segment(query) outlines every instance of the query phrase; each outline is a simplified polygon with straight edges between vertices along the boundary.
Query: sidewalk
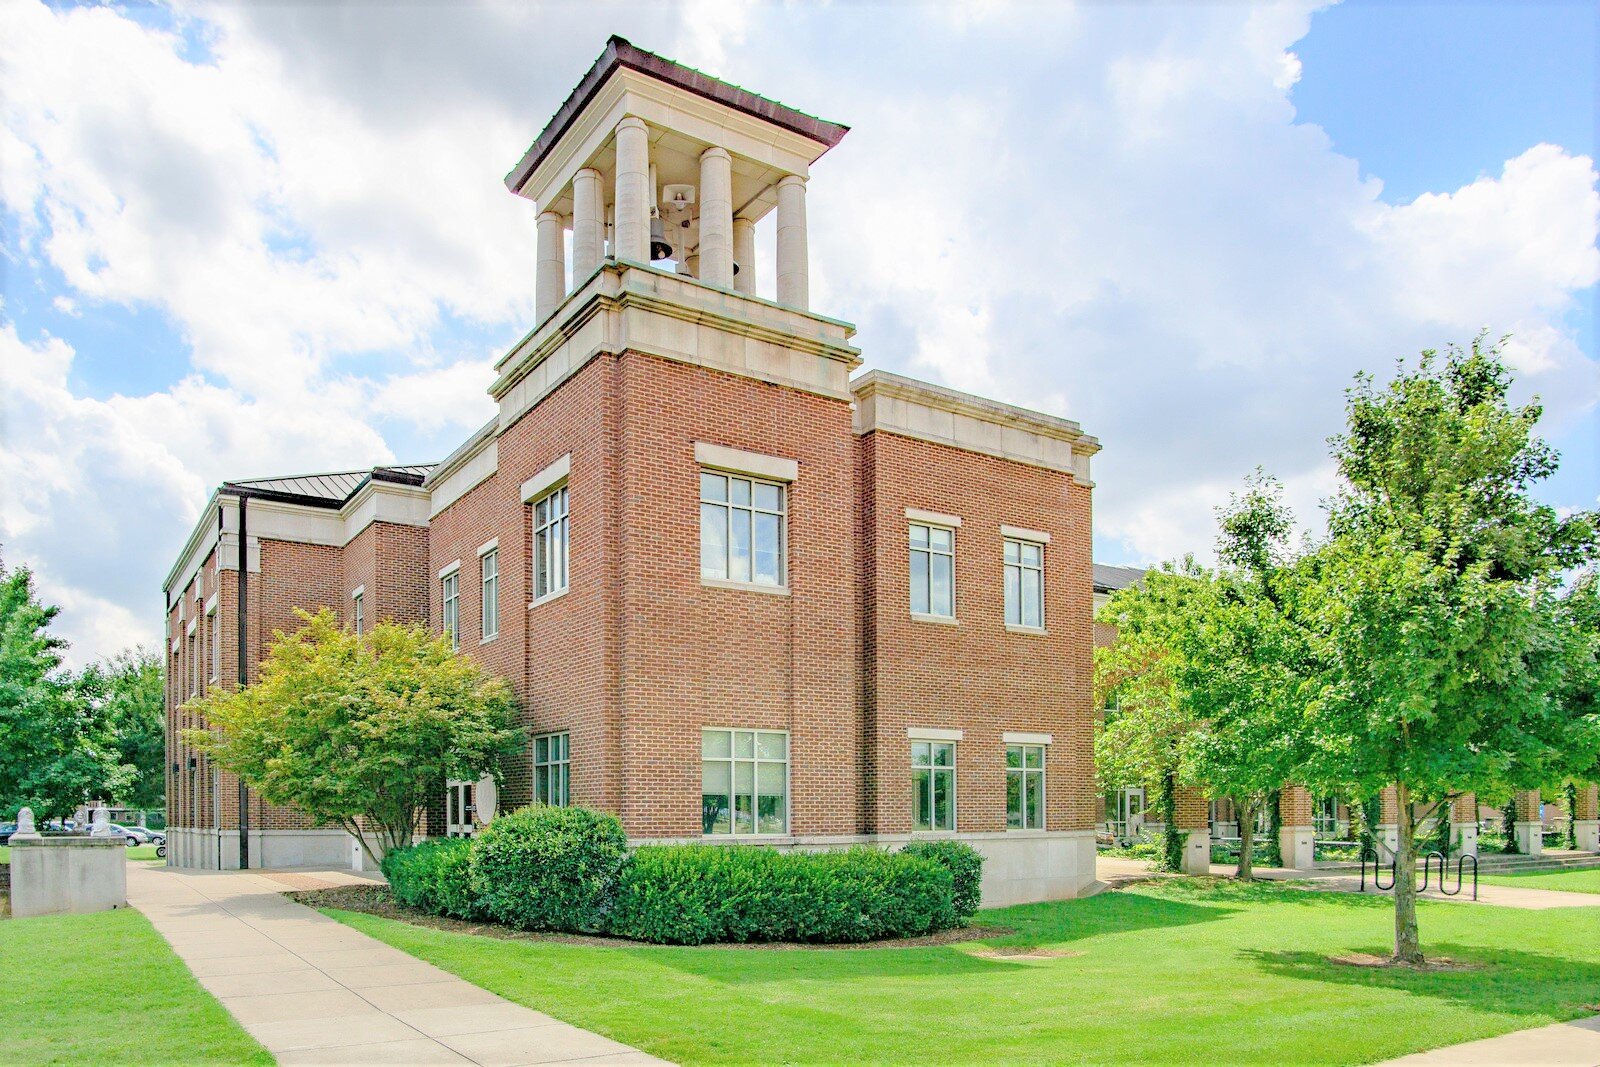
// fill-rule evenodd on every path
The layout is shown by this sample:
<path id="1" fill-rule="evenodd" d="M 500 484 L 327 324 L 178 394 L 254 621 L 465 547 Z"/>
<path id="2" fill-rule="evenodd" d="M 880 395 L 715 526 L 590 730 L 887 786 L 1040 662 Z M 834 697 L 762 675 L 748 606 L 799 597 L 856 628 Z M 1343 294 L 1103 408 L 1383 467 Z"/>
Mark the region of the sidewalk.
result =
<path id="1" fill-rule="evenodd" d="M 203 984 L 280 1063 L 482 1064 L 497 1067 L 549 1063 L 663 1063 L 634 1049 L 508 1001 L 285 898 L 284 891 L 306 884 L 306 876 L 292 873 L 206 872 L 128 865 L 128 901 L 146 915 Z"/>
<path id="2" fill-rule="evenodd" d="M 1593 1067 L 1600 1064 L 1600 1017 L 1590 1017 L 1428 1051 L 1385 1062 L 1374 1067 Z"/>

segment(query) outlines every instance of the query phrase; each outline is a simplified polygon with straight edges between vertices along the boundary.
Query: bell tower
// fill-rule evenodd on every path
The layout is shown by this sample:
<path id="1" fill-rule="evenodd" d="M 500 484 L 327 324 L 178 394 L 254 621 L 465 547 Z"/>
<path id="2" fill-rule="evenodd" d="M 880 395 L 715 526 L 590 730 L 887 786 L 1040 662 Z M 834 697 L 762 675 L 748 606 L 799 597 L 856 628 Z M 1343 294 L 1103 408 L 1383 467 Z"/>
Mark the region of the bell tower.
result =
<path id="1" fill-rule="evenodd" d="M 841 140 L 849 128 L 807 115 L 639 48 L 615 36 L 506 179 L 509 190 L 537 204 L 536 309 L 541 326 L 607 262 L 651 266 L 720 289 L 753 297 L 757 293 L 756 223 L 776 211 L 776 304 L 802 312 L 809 311 L 806 187 L 810 165 Z M 572 279 L 565 274 L 570 230 Z"/>

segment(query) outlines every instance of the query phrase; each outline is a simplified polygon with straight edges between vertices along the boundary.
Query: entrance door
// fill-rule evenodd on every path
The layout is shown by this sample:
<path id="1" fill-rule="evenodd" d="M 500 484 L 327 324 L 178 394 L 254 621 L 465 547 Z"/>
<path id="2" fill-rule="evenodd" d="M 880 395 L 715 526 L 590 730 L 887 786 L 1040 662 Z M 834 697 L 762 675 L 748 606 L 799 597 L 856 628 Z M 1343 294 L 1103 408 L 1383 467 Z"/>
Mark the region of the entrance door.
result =
<path id="1" fill-rule="evenodd" d="M 1119 814 L 1124 825 L 1127 837 L 1131 839 L 1137 837 L 1143 829 L 1145 822 L 1145 787 L 1129 787 L 1121 790 Z"/>
<path id="2" fill-rule="evenodd" d="M 451 837 L 471 837 L 474 831 L 473 812 L 475 783 L 459 780 L 448 780 L 447 784 L 446 797 L 446 834 Z"/>

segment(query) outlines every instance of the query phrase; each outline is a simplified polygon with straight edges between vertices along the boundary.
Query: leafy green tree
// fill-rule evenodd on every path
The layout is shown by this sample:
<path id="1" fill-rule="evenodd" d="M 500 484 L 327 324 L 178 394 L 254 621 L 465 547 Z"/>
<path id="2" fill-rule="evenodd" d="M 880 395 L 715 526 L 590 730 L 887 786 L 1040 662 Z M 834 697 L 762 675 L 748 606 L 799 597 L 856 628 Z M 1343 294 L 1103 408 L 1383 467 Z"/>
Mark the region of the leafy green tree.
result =
<path id="1" fill-rule="evenodd" d="M 115 798 L 127 806 L 142 809 L 159 809 L 165 805 L 165 717 L 162 662 L 158 655 L 141 647 L 124 651 L 103 662 L 89 665 L 73 681 L 78 699 L 87 701 L 96 720 L 100 722 L 115 746 L 119 764 L 132 768 L 126 785 Z"/>
<path id="2" fill-rule="evenodd" d="M 410 845 L 417 824 L 447 778 L 473 779 L 497 770 L 501 759 L 521 749 L 522 732 L 514 726 L 515 701 L 504 678 L 486 677 L 472 659 L 453 653 L 448 637 L 431 635 L 427 629 L 384 622 L 362 636 L 342 629 L 326 608 L 315 615 L 300 612 L 305 625 L 293 634 L 276 633 L 257 683 L 240 690 L 216 690 L 190 703 L 210 728 L 185 731 L 185 738 L 254 788 L 270 803 L 297 807 L 319 823 L 339 825 L 355 836 L 376 862 L 388 849 Z"/>
<path id="3" fill-rule="evenodd" d="M 0 566 L 0 812 L 10 814 L 27 805 L 41 821 L 67 817 L 91 798 L 113 796 L 124 787 L 131 771 L 119 761 L 115 744 L 94 710 L 77 694 L 61 664 L 66 642 L 48 630 L 60 609 L 37 600 L 31 572 L 24 567 L 9 571 Z"/>
<path id="4" fill-rule="evenodd" d="M 1342 484 L 1329 505 L 1329 542 L 1318 555 L 1314 597 L 1322 648 L 1323 679 L 1306 707 L 1306 724 L 1318 742 L 1308 753 L 1308 779 L 1313 785 L 1370 795 L 1393 783 L 1400 815 L 1394 919 L 1396 963 L 1423 961 L 1415 905 L 1416 825 L 1463 791 L 1492 796 L 1553 783 L 1596 759 L 1595 717 L 1559 698 L 1579 648 L 1562 626 L 1561 574 L 1593 557 L 1596 517 L 1586 512 L 1563 517 L 1533 498 L 1529 488 L 1556 470 L 1557 455 L 1533 434 L 1541 412 L 1537 403 L 1514 407 L 1508 399 L 1508 375 L 1496 347 L 1477 339 L 1469 351 L 1425 352 L 1415 369 L 1402 368 L 1384 389 L 1362 375 L 1348 393 L 1348 430 L 1332 442 Z"/>

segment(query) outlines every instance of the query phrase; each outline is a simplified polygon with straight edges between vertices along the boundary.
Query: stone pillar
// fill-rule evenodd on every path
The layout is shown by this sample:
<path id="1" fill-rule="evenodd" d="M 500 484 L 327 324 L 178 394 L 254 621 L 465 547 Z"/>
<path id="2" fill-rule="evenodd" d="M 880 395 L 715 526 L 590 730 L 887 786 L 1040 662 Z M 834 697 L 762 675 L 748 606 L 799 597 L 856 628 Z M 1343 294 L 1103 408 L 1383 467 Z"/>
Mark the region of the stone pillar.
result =
<path id="1" fill-rule="evenodd" d="M 725 149 L 715 146 L 705 149 L 700 158 L 700 179 L 699 278 L 704 282 L 724 288 L 732 288 L 734 284 L 734 248 L 731 177 L 731 157 Z"/>
<path id="2" fill-rule="evenodd" d="M 553 313 L 566 296 L 565 259 L 563 244 L 564 233 L 562 216 L 554 212 L 546 211 L 538 216 L 537 231 L 536 319 L 541 323 Z"/>
<path id="3" fill-rule="evenodd" d="M 1577 850 L 1584 852 L 1600 852 L 1600 787 L 1594 784 L 1577 786 L 1574 816 L 1574 832 Z"/>
<path id="4" fill-rule="evenodd" d="M 1478 822 L 1477 817 L 1478 805 L 1476 795 L 1468 793 L 1456 798 L 1452 803 L 1448 813 L 1441 813 L 1439 817 L 1444 818 L 1447 814 L 1451 821 L 1451 839 L 1457 855 L 1478 856 Z"/>
<path id="5" fill-rule="evenodd" d="M 788 174 L 778 182 L 777 227 L 777 303 L 804 310 L 809 310 L 808 249 L 804 178 Z"/>
<path id="6" fill-rule="evenodd" d="M 1399 809 L 1396 790 L 1393 785 L 1384 788 L 1381 794 L 1381 812 L 1380 821 L 1375 828 L 1376 845 L 1381 859 L 1392 858 L 1398 849 L 1399 839 Z"/>
<path id="7" fill-rule="evenodd" d="M 1281 789 L 1279 810 L 1280 816 L 1279 845 L 1283 866 L 1299 870 L 1311 870 L 1314 866 L 1314 813 L 1312 796 L 1303 786 L 1287 784 Z"/>
<path id="8" fill-rule="evenodd" d="M 617 259 L 647 265 L 650 261 L 650 201 L 648 131 L 643 121 L 635 116 L 626 116 L 617 125 L 615 142 L 616 152 L 615 228 L 613 256 Z"/>
<path id="9" fill-rule="evenodd" d="M 736 216 L 733 220 L 733 259 L 738 269 L 733 280 L 733 286 L 736 291 L 753 296 L 756 292 L 756 280 L 755 223 L 747 218 Z"/>
<path id="10" fill-rule="evenodd" d="M 1174 827 L 1188 833 L 1181 868 L 1185 875 L 1206 875 L 1210 873 L 1209 805 L 1205 796 L 1201 791 L 1180 783 L 1176 789 L 1174 801 Z"/>
<path id="11" fill-rule="evenodd" d="M 1538 855 L 1542 852 L 1543 842 L 1543 824 L 1540 816 L 1541 796 L 1539 790 L 1519 792 L 1515 797 L 1516 817 L 1514 827 L 1518 850 L 1525 855 Z"/>
<path id="12" fill-rule="evenodd" d="M 605 243 L 604 203 L 600 172 L 585 167 L 577 172 L 573 180 L 573 197 L 574 201 L 572 261 L 574 286 L 582 283 L 598 268 L 604 257 Z"/>

